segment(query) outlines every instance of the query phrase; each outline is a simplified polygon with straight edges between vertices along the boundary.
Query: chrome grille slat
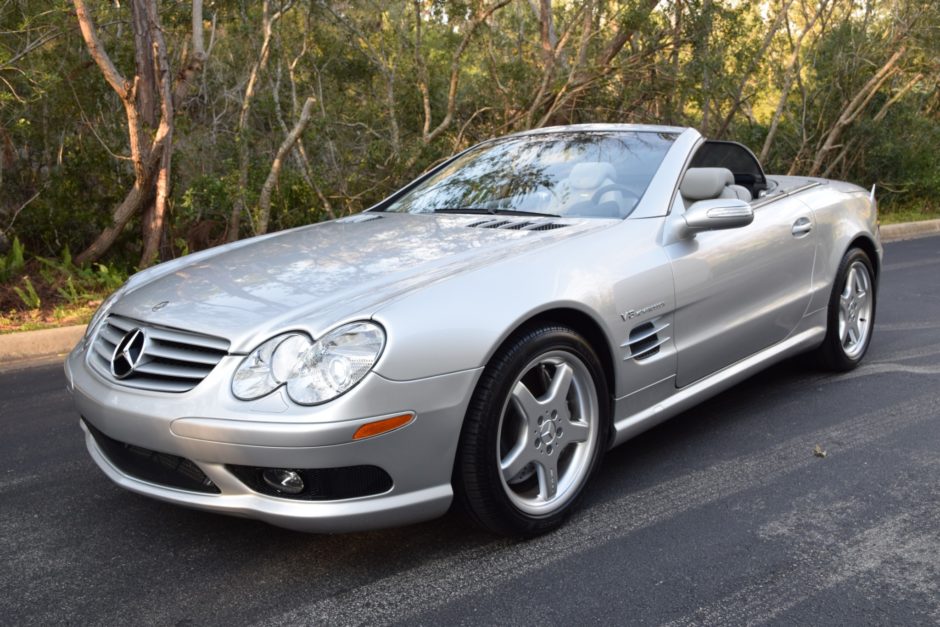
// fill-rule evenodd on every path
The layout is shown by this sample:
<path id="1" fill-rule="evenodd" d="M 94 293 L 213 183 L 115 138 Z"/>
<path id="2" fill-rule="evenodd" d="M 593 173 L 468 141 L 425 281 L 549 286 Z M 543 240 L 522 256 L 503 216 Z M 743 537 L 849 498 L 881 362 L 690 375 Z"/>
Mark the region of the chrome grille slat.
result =
<path id="1" fill-rule="evenodd" d="M 148 355 L 179 362 L 203 364 L 213 366 L 218 362 L 217 356 L 213 353 L 205 351 L 183 348 L 174 343 L 172 344 L 159 341 L 154 341 L 148 349 Z"/>
<path id="2" fill-rule="evenodd" d="M 118 383 L 124 386 L 149 391 L 179 393 L 185 392 L 190 390 L 196 385 L 192 380 L 180 381 L 176 381 L 172 379 L 163 379 L 156 377 L 151 378 L 129 379 L 120 380 Z"/>
<path id="3" fill-rule="evenodd" d="M 93 347 L 94 351 L 103 359 L 106 361 L 110 360 L 113 354 L 114 349 L 113 345 L 109 348 L 105 343 L 100 341 L 96 341 Z"/>
<path id="4" fill-rule="evenodd" d="M 114 315 L 108 317 L 108 324 L 111 326 L 126 332 L 130 330 L 136 326 L 133 320 Z"/>
<path id="5" fill-rule="evenodd" d="M 164 377 L 201 380 L 206 377 L 212 368 L 198 368 L 155 361 L 151 361 L 138 366 L 134 373 L 146 374 Z"/>
<path id="6" fill-rule="evenodd" d="M 224 339 L 166 327 L 152 325 L 118 315 L 110 315 L 100 326 L 93 340 L 92 350 L 88 354 L 88 364 L 101 376 L 118 385 L 149 391 L 179 393 L 191 390 L 208 375 L 228 352 L 229 342 Z M 126 334 L 134 329 L 143 329 L 146 338 L 141 361 L 127 377 L 118 380 L 112 373 L 111 358 Z"/>
<path id="7" fill-rule="evenodd" d="M 116 330 L 116 328 L 109 325 L 103 325 L 100 331 L 100 335 L 114 346 L 118 345 L 124 334 Z"/>
<path id="8" fill-rule="evenodd" d="M 185 331 L 163 327 L 151 326 L 112 314 L 108 319 L 109 324 L 122 329 L 126 332 L 136 327 L 145 328 L 150 339 L 154 339 L 177 343 L 195 348 L 202 348 L 214 351 L 228 351 L 229 342 L 221 338 L 197 334 Z"/>

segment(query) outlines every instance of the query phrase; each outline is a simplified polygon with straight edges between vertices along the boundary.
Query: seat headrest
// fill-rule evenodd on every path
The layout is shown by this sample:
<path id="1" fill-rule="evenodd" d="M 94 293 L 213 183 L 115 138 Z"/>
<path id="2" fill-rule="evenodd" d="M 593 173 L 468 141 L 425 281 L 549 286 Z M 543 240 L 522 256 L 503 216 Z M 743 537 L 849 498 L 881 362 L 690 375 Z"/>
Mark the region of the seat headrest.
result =
<path id="1" fill-rule="evenodd" d="M 584 190 L 591 190 L 599 188 L 607 179 L 612 179 L 616 176 L 616 172 L 612 164 L 607 162 L 582 162 L 576 164 L 572 169 L 568 177 L 569 184 L 573 189 Z"/>
<path id="2" fill-rule="evenodd" d="M 684 198 L 693 201 L 718 198 L 727 185 L 733 185 L 735 181 L 732 172 L 726 168 L 708 167 L 701 168 L 688 168 L 680 186 L 680 192 Z"/>

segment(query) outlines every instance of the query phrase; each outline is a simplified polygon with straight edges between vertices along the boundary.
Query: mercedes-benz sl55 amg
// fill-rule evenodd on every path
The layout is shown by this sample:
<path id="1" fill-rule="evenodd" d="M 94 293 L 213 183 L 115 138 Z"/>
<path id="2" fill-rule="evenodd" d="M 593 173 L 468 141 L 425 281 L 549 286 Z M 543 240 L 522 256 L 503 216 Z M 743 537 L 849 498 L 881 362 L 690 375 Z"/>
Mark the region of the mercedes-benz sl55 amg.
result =
<path id="1" fill-rule="evenodd" d="M 100 307 L 65 366 L 90 455 L 111 480 L 134 492 L 189 507 L 254 518 L 299 530 L 336 532 L 405 524 L 441 515 L 456 501 L 481 525 L 502 534 L 533 535 L 559 526 L 579 501 L 606 450 L 786 357 L 812 350 L 829 369 L 849 370 L 861 361 L 872 337 L 881 254 L 874 192 L 830 179 L 766 175 L 754 155 L 741 144 L 706 140 L 694 129 L 635 125 L 584 125 L 537 130 L 486 141 L 453 157 L 367 211 L 339 219 L 240 241 L 170 261 L 135 275 Z"/>

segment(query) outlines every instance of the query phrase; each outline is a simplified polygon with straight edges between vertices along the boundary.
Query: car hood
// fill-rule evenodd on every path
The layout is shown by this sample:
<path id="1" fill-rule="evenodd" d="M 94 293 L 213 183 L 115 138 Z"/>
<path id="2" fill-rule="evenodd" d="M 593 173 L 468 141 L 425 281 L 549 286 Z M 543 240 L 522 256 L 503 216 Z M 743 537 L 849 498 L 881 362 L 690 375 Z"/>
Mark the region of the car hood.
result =
<path id="1" fill-rule="evenodd" d="M 618 222 L 595 219 L 492 218 L 488 216 L 384 214 L 359 214 L 347 218 L 295 229 L 240 242 L 169 262 L 134 276 L 111 311 L 140 321 L 228 338 L 233 352 L 246 352 L 273 333 L 289 329 L 302 329 L 316 335 L 351 317 L 369 317 L 377 307 L 432 282 Z"/>

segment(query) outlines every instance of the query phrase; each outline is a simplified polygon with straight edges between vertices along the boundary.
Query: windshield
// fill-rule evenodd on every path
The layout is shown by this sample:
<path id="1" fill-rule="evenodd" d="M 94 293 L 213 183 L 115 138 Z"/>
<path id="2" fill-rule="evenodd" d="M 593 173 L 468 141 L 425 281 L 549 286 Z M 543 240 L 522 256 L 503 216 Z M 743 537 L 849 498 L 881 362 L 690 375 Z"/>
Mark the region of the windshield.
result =
<path id="1" fill-rule="evenodd" d="M 541 214 L 554 216 L 624 218 L 632 212 L 677 135 L 645 131 L 571 131 L 531 135 L 490 142 L 468 151 L 384 209 L 391 212 L 428 213 L 476 213 Z"/>

